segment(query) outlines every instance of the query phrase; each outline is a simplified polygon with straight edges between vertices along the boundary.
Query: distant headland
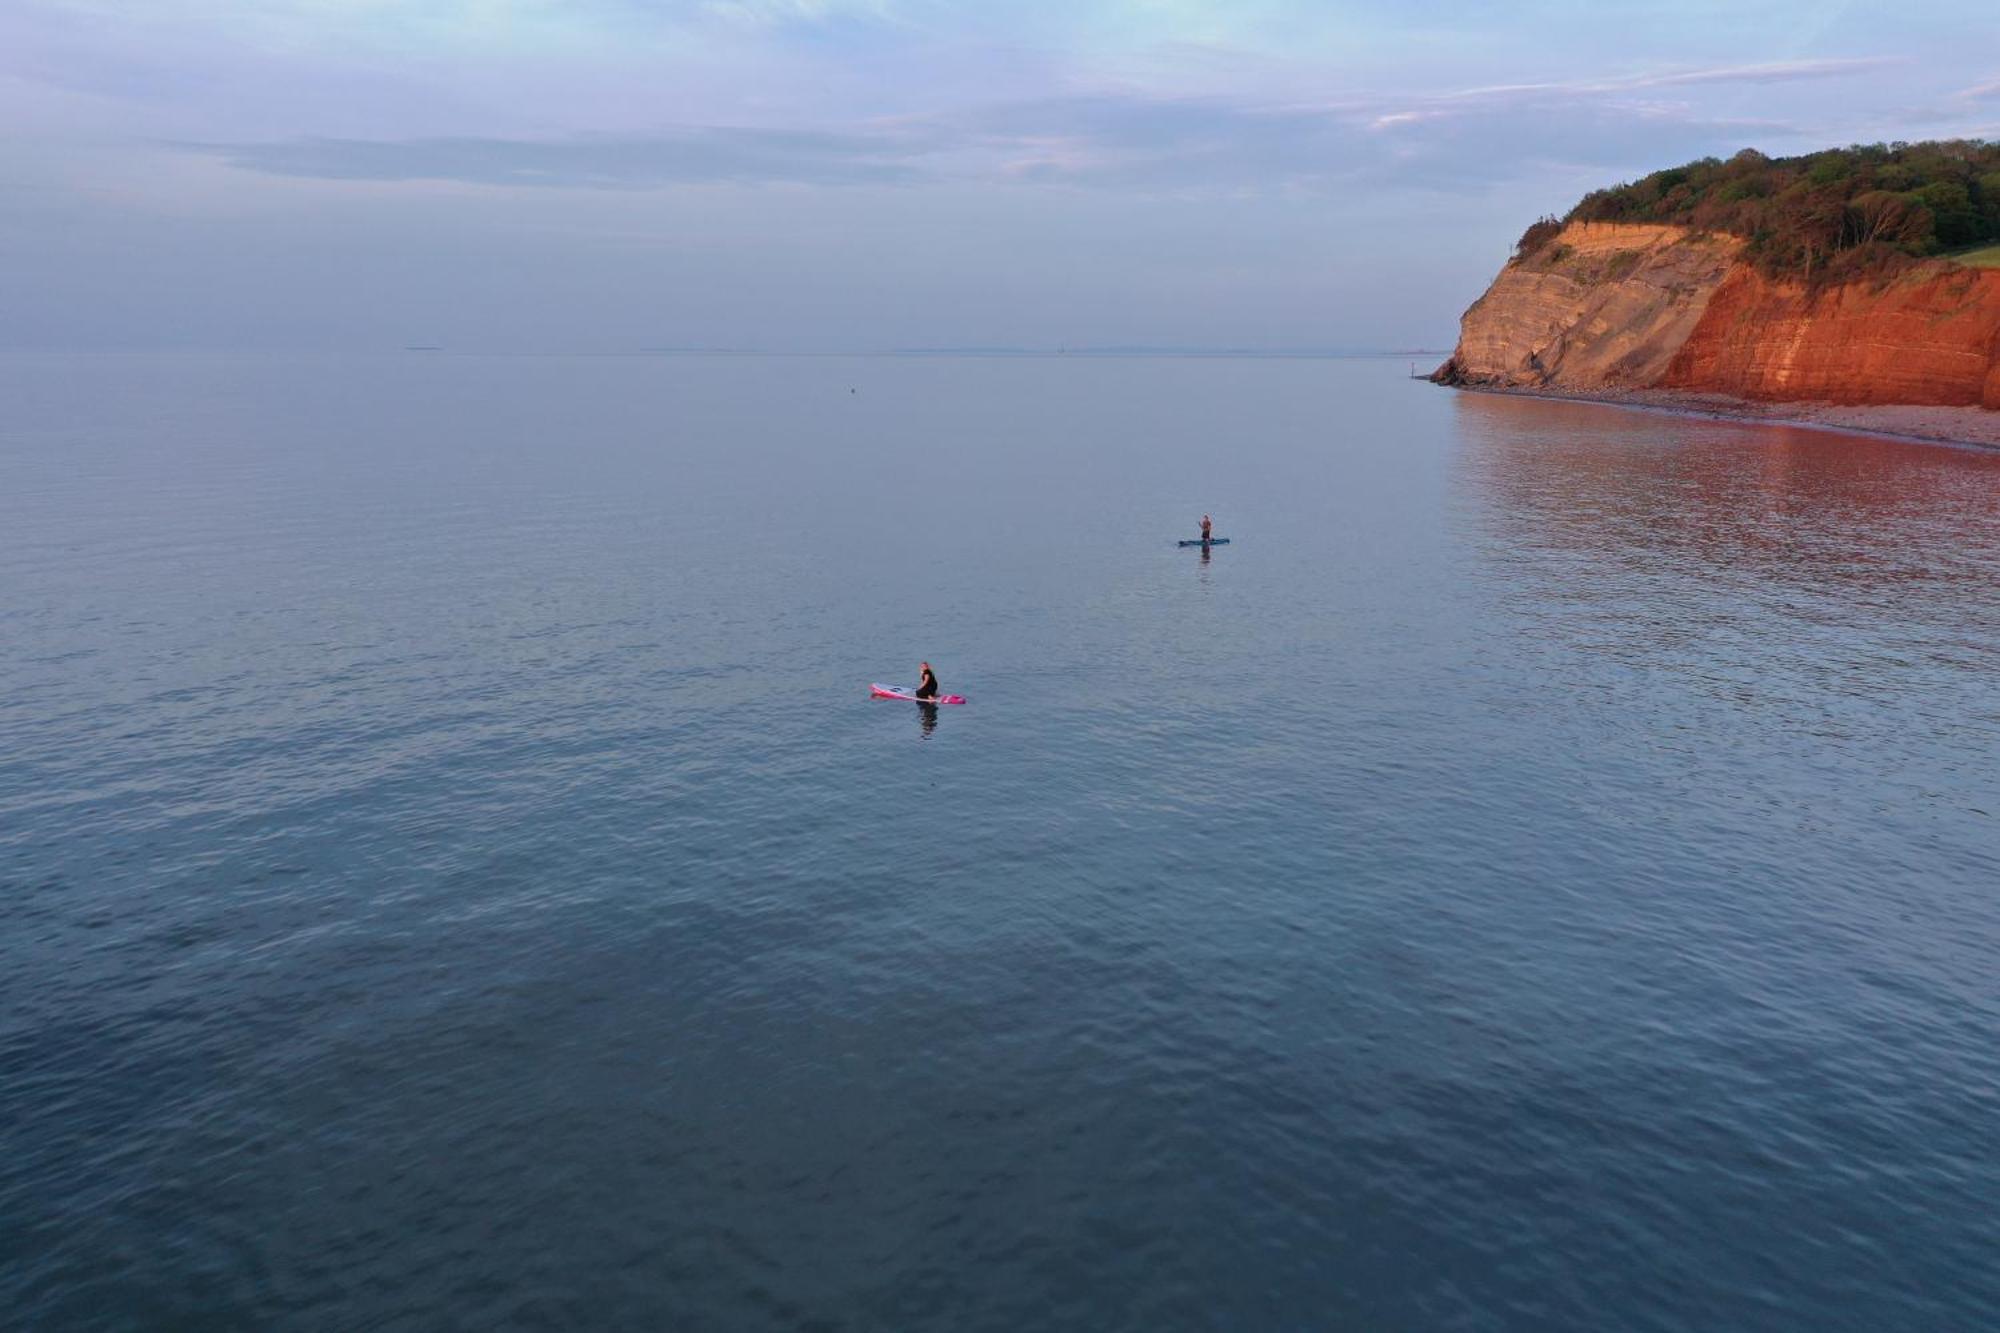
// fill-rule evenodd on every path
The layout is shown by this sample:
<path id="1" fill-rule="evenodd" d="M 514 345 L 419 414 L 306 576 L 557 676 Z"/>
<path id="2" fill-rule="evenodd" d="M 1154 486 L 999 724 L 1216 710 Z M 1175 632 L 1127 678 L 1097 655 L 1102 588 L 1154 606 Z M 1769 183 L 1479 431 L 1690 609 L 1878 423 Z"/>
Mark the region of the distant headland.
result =
<path id="1" fill-rule="evenodd" d="M 1952 141 L 1858 146 L 1791 158 L 1770 158 L 1749 149 L 1727 160 L 1704 159 L 1587 195 L 1565 216 L 1532 223 L 1490 288 L 1464 315 L 1458 347 L 1431 377 L 1441 383 L 1811 423 L 2000 446 L 2000 142 Z"/>

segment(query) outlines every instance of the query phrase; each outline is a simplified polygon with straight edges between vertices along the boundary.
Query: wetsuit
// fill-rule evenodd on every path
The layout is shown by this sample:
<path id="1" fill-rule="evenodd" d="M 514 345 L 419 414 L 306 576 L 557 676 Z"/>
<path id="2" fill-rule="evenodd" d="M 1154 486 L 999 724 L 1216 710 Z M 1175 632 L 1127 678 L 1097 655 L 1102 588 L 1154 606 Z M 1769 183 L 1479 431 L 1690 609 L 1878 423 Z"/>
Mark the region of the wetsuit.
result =
<path id="1" fill-rule="evenodd" d="M 922 679 L 915 692 L 915 696 L 920 699 L 932 699 L 938 694 L 938 685 L 933 672 L 925 671 Z"/>

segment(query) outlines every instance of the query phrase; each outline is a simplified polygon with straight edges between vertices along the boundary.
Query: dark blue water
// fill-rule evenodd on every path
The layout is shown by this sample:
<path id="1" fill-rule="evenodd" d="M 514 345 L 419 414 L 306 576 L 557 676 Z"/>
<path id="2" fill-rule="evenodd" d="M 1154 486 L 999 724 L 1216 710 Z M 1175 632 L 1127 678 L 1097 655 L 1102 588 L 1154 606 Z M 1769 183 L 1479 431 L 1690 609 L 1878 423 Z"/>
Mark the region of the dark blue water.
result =
<path id="1" fill-rule="evenodd" d="M 26 1326 L 160 1328 L 1985 1329 L 2000 1297 L 2000 455 L 1446 392 L 1406 381 L 1400 360 L 8 357 L 0 364 L 0 1309 Z M 973 702 L 935 717 L 865 696 L 869 680 L 912 681 L 920 657 Z M 1205 509 L 1234 541 L 1209 559 L 1173 546 Z"/>

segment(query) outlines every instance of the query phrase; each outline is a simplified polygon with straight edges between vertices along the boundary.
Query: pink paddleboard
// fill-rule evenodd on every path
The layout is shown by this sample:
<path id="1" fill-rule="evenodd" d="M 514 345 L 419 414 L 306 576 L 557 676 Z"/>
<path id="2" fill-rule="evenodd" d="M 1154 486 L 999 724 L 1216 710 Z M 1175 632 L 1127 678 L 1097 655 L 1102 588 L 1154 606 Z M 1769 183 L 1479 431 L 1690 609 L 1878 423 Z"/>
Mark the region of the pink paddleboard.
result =
<path id="1" fill-rule="evenodd" d="M 894 699 L 922 703 L 961 705 L 967 702 L 964 696 L 953 694 L 940 695 L 928 700 L 919 699 L 911 689 L 875 683 L 871 685 L 871 697 Z"/>

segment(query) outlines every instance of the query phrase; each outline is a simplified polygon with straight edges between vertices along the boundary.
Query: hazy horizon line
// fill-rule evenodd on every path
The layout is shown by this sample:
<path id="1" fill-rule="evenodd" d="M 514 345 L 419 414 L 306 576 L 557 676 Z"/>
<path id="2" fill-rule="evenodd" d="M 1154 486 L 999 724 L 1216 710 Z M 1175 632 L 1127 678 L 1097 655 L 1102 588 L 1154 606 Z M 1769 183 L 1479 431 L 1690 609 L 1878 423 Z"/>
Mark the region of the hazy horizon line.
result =
<path id="1" fill-rule="evenodd" d="M 707 346 L 652 346 L 613 348 L 533 348 L 453 347 L 439 343 L 342 347 L 156 346 L 46 346 L 0 345 L 0 355 L 253 355 L 300 356 L 355 354 L 537 357 L 542 356 L 644 357 L 649 356 L 800 358 L 1047 357 L 1177 357 L 1335 359 L 1362 359 L 1451 355 L 1452 347 L 1387 348 L 1298 346 L 1258 347 L 1192 344 L 1116 344 L 1083 346 L 959 345 L 819 349 Z"/>

